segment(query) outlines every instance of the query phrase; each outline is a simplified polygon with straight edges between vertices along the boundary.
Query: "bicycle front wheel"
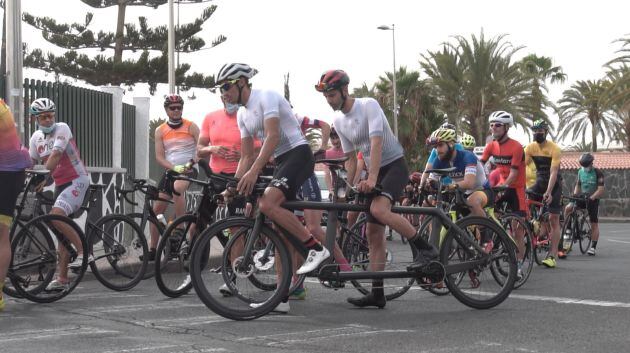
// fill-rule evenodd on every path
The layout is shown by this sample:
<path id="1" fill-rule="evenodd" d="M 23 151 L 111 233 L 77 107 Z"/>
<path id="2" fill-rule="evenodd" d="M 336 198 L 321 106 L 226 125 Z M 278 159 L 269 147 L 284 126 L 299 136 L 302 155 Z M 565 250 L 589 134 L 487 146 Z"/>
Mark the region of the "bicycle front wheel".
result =
<path id="1" fill-rule="evenodd" d="M 191 277 L 196 293 L 208 308 L 221 316 L 234 320 L 250 320 L 265 315 L 275 308 L 289 293 L 292 270 L 290 254 L 284 242 L 277 233 L 267 226 L 263 226 L 259 234 L 253 234 L 254 219 L 233 217 L 215 223 L 200 234 L 194 243 L 190 266 Z M 245 242 L 254 236 L 255 248 L 245 257 L 243 253 Z M 260 289 L 259 282 L 268 284 L 277 283 Z M 264 251 L 268 246 L 273 249 L 273 254 Z M 232 295 L 224 296 L 226 287 Z M 235 244 L 241 244 L 244 246 L 231 246 Z M 226 240 L 231 236 L 231 241 Z M 233 238 L 236 234 L 238 238 Z"/>
<path id="2" fill-rule="evenodd" d="M 64 297 L 73 291 L 82 279 L 88 266 L 88 247 L 83 232 L 74 221 L 67 217 L 59 215 L 49 214 L 37 217 L 25 224 L 15 237 L 12 243 L 11 280 L 15 288 L 21 296 L 32 301 L 42 303 L 48 303 L 56 301 Z M 64 266 L 75 261 L 79 253 L 83 254 L 80 266 L 71 271 L 64 267 L 68 281 L 62 285 L 55 287 L 49 286 L 55 275 Z M 78 240 L 79 246 L 72 244 L 68 239 L 68 235 Z M 28 246 L 27 250 L 17 248 L 21 246 Z"/>
<path id="3" fill-rule="evenodd" d="M 462 303 L 470 307 L 478 309 L 486 309 L 491 308 L 503 302 L 512 291 L 516 278 L 517 268 L 515 243 L 496 222 L 482 217 L 470 216 L 457 220 L 456 225 L 463 231 L 462 235 L 454 229 L 450 229 L 441 248 L 441 260 L 446 269 L 447 276 L 446 283 L 451 293 Z M 503 281 L 497 281 L 492 272 L 500 270 L 506 273 Z M 492 247 L 487 254 L 471 244 L 478 244 L 482 249 L 492 242 Z M 462 256 L 450 256 L 454 251 Z"/>
<path id="4" fill-rule="evenodd" d="M 572 250 L 573 241 L 579 236 L 578 221 L 577 216 L 575 212 L 573 212 L 565 220 L 562 226 L 561 232 L 561 236 L 560 238 L 562 242 L 562 247 L 565 252 L 568 253 Z"/>
<path id="5" fill-rule="evenodd" d="M 94 258 L 90 265 L 93 275 L 107 288 L 118 291 L 124 291 L 133 288 L 143 277 L 147 267 L 147 261 L 146 256 L 148 252 L 147 244 L 138 225 L 131 218 L 121 214 L 110 214 L 99 219 L 93 225 L 89 225 L 89 238 L 91 252 Z"/>
<path id="6" fill-rule="evenodd" d="M 148 245 L 152 236 L 150 232 L 152 226 L 156 227 L 160 236 L 164 233 L 165 229 L 165 225 L 160 222 L 157 218 L 153 217 L 149 217 L 146 222 L 145 226 L 142 229 L 141 225 L 143 216 L 142 213 L 132 213 L 127 215 L 135 222 L 141 227 L 141 233 Z M 143 279 L 147 279 L 153 277 L 155 274 L 154 259 L 148 259 L 148 263 Z"/>
<path id="7" fill-rule="evenodd" d="M 189 259 L 192 242 L 198 235 L 200 231 L 197 226 L 197 216 L 190 214 L 185 214 L 174 220 L 166 229 L 161 237 L 156 251 L 155 272 L 156 283 L 163 294 L 170 297 L 175 298 L 188 293 L 192 288 L 192 284 L 189 273 Z"/>
<path id="8" fill-rule="evenodd" d="M 516 280 L 514 288 L 519 288 L 526 282 L 530 275 L 535 261 L 534 258 L 532 240 L 532 236 L 528 226 L 523 218 L 514 214 L 505 214 L 500 219 L 501 224 L 509 236 L 516 242 L 517 250 L 517 259 L 520 263 L 521 276 Z M 494 272 L 498 281 L 504 281 L 507 274 L 504 267 L 498 265 L 492 268 L 499 269 L 499 271 Z"/>
<path id="9" fill-rule="evenodd" d="M 353 271 L 370 271 L 369 249 L 366 230 L 368 221 L 364 218 L 359 221 L 345 234 L 342 252 L 352 267 Z M 413 245 L 409 243 L 387 242 L 385 270 L 391 271 L 400 270 L 405 271 L 407 266 L 413 263 L 414 253 L 415 250 Z M 385 279 L 383 283 L 385 296 L 388 301 L 393 300 L 405 294 L 415 282 L 415 278 L 402 278 L 400 279 Z M 363 281 L 356 280 L 351 283 L 361 294 L 368 294 L 372 285 Z"/>
<path id="10" fill-rule="evenodd" d="M 592 240 L 591 235 L 592 237 L 592 228 L 590 222 L 589 216 L 587 214 L 583 214 L 579 219 L 578 225 L 580 248 L 581 253 L 584 254 L 588 251 L 591 245 Z"/>

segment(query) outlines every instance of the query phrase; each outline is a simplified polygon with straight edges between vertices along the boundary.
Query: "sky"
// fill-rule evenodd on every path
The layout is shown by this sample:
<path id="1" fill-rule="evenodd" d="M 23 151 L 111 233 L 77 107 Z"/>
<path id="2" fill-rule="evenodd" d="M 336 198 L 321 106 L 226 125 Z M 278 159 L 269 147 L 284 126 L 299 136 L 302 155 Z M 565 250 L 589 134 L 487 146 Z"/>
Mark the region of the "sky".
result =
<path id="1" fill-rule="evenodd" d="M 291 101 L 297 113 L 324 120 L 330 120 L 332 112 L 322 95 L 313 89 L 323 70 L 343 69 L 350 75 L 350 89 L 366 83 L 370 86 L 381 76 L 393 70 L 392 31 L 377 30 L 378 25 L 395 25 L 396 65 L 420 71 L 420 56 L 430 50 L 438 50 L 443 42 L 451 41 L 454 35 L 472 36 L 483 32 L 487 38 L 507 34 L 506 40 L 516 47 L 523 46 L 514 59 L 533 53 L 553 58 L 554 65 L 560 65 L 568 76 L 566 83 L 550 85 L 550 98 L 556 102 L 565 90 L 578 80 L 595 80 L 603 77 L 605 70 L 602 65 L 613 58 L 621 45 L 612 41 L 630 34 L 630 27 L 627 16 L 630 11 L 630 1 L 507 1 L 483 0 L 417 1 L 329 0 L 307 1 L 283 0 L 219 0 L 209 3 L 180 6 L 180 23 L 191 22 L 207 5 L 216 4 L 218 8 L 199 34 L 208 44 L 219 34 L 227 36 L 226 42 L 214 48 L 180 56 L 180 61 L 192 64 L 191 71 L 214 75 L 225 62 L 246 62 L 260 71 L 251 81 L 254 87 L 283 92 L 284 75 L 290 74 Z M 61 22 L 82 22 L 86 11 L 94 12 L 92 30 L 116 29 L 116 7 L 105 9 L 93 9 L 78 0 L 23 0 L 22 10 L 37 16 L 50 16 Z M 182 94 L 185 100 L 184 116 L 200 124 L 206 113 L 222 108 L 218 95 L 202 89 L 195 89 Z M 149 26 L 168 24 L 168 6 L 164 5 L 155 10 L 145 7 L 128 7 L 125 21 L 137 23 L 137 16 L 148 16 Z M 45 41 L 37 30 L 24 23 L 23 40 L 31 47 L 59 53 L 59 49 Z M 160 85 L 151 100 L 151 119 L 165 117 L 161 102 L 168 89 L 168 85 Z M 149 96 L 147 85 L 138 85 L 125 93 L 124 101 L 131 103 L 134 96 Z M 46 76 L 38 70 L 26 69 L 23 77 L 53 80 L 52 75 Z M 522 143 L 527 142 L 527 137 L 521 132 L 515 135 Z M 186 99 L 194 92 L 195 100 Z"/>

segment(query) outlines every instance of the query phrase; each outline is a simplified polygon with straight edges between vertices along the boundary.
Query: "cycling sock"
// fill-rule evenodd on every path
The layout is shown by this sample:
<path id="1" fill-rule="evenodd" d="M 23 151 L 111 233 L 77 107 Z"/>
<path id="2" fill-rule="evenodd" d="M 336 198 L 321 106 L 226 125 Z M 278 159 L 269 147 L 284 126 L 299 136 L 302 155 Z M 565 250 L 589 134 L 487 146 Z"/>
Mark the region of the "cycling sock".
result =
<path id="1" fill-rule="evenodd" d="M 383 280 L 373 280 L 372 283 L 372 295 L 376 298 L 383 298 L 384 296 Z"/>
<path id="2" fill-rule="evenodd" d="M 344 272 L 348 272 L 352 271 L 352 267 L 350 266 L 348 262 L 345 258 L 340 258 L 342 259 L 338 259 L 337 262 L 339 265 L 340 270 Z"/>
<path id="3" fill-rule="evenodd" d="M 599 241 L 592 241 L 592 248 L 595 249 L 596 249 L 597 243 Z"/>
<path id="4" fill-rule="evenodd" d="M 310 250 L 321 251 L 324 249 L 323 248 L 319 242 L 311 235 L 310 235 L 308 240 L 307 240 L 303 242 L 304 246 L 308 248 Z"/>

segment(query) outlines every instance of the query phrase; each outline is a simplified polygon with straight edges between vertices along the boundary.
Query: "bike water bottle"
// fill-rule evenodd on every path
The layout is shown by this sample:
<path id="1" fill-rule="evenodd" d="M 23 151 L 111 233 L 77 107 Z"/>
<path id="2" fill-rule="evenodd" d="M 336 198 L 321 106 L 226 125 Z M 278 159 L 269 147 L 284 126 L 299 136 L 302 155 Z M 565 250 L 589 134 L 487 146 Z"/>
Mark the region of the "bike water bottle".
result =
<path id="1" fill-rule="evenodd" d="M 163 214 L 159 214 L 156 217 L 157 219 L 162 225 L 166 226 L 167 224 L 165 217 Z"/>

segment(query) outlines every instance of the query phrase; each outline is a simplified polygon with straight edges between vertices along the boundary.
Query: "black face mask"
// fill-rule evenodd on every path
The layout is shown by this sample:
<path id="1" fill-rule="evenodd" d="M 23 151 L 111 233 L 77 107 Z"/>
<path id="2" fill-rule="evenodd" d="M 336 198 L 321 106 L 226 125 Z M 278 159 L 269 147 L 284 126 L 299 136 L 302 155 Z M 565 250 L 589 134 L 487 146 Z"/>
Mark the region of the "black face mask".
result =
<path id="1" fill-rule="evenodd" d="M 546 139 L 546 134 L 544 133 L 536 133 L 532 135 L 534 139 L 537 143 L 543 143 Z"/>

